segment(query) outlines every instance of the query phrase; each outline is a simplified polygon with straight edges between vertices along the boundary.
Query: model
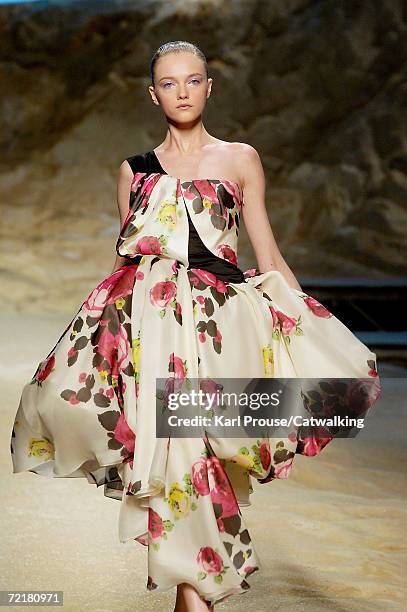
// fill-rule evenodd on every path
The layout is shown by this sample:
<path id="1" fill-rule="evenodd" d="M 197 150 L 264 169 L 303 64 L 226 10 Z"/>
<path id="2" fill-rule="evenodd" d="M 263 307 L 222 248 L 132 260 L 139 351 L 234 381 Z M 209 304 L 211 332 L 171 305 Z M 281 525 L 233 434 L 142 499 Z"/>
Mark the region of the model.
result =
<path id="1" fill-rule="evenodd" d="M 253 437 L 248 445 L 236 438 L 156 436 L 156 412 L 157 378 L 167 381 L 165 392 L 195 380 L 287 378 L 342 377 L 362 378 L 372 380 L 371 404 L 381 393 L 375 356 L 345 325 L 316 300 L 304 292 L 279 251 L 270 226 L 264 201 L 265 177 L 258 153 L 250 144 L 225 142 L 208 133 L 201 119 L 212 88 L 205 56 L 197 46 L 184 41 L 172 41 L 161 46 L 152 57 L 150 96 L 169 122 L 165 140 L 156 148 L 143 152 L 132 151 L 120 166 L 117 191 L 121 226 L 116 245 L 117 258 L 112 273 L 89 294 L 64 332 L 23 389 L 12 433 L 11 445 L 14 473 L 26 470 L 49 477 L 86 477 L 90 483 L 105 486 L 105 495 L 120 500 L 119 541 L 135 540 L 148 547 L 148 589 L 159 593 L 177 585 L 176 612 L 213 609 L 215 603 L 249 590 L 248 577 L 261 566 L 239 507 L 250 505 L 251 478 L 263 483 L 288 476 L 296 453 L 315 455 L 329 442 L 330 436 Z M 259 265 L 243 272 L 238 266 L 237 246 L 240 222 L 244 221 Z"/>

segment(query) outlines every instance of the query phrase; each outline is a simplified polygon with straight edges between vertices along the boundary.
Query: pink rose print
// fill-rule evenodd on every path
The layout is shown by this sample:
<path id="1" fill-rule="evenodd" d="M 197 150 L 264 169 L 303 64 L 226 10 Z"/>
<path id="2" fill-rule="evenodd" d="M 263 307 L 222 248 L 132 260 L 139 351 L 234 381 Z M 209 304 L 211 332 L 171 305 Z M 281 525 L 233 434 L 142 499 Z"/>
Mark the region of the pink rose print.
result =
<path id="1" fill-rule="evenodd" d="M 295 329 L 297 322 L 295 318 L 290 317 L 281 311 L 277 310 L 276 313 L 281 327 L 281 331 L 284 337 L 285 336 L 289 336 L 291 332 Z"/>
<path id="2" fill-rule="evenodd" d="M 143 193 L 147 196 L 146 198 L 147 203 L 154 188 L 157 181 L 159 180 L 160 176 L 159 174 L 146 175 L 144 184 Z"/>
<path id="3" fill-rule="evenodd" d="M 271 463 L 271 457 L 269 445 L 267 442 L 263 442 L 260 444 L 259 451 L 259 455 L 261 463 L 263 468 L 267 470 L 269 467 Z"/>
<path id="4" fill-rule="evenodd" d="M 191 473 L 191 477 L 192 483 L 194 487 L 199 494 L 203 496 L 208 495 L 210 491 L 208 477 L 206 461 L 204 458 L 199 458 L 192 466 Z"/>
<path id="5" fill-rule="evenodd" d="M 216 193 L 212 185 L 208 180 L 204 179 L 197 179 L 199 180 L 192 181 L 192 185 L 196 188 L 199 193 L 201 197 L 207 199 L 211 201 L 211 203 L 217 202 L 217 198 Z M 187 199 L 192 200 L 196 198 L 196 195 L 191 188 L 191 190 L 187 189 L 184 193 L 184 197 Z"/>
<path id="6" fill-rule="evenodd" d="M 113 274 L 103 280 L 92 292 L 84 303 L 84 308 L 90 312 L 92 317 L 96 317 L 101 314 L 108 304 L 112 304 L 120 297 L 124 297 L 131 294 L 133 290 L 134 284 L 132 275 L 130 275 L 124 266 Z"/>
<path id="7" fill-rule="evenodd" d="M 292 468 L 292 465 L 293 459 L 292 459 L 279 466 L 275 468 L 274 477 L 276 478 L 285 479 L 283 478 L 288 478 Z"/>
<path id="8" fill-rule="evenodd" d="M 226 180 L 225 180 L 223 184 L 224 184 L 225 190 L 229 192 L 237 203 L 238 209 L 241 209 L 242 205 L 242 201 L 241 190 L 240 185 L 237 183 Z"/>
<path id="9" fill-rule="evenodd" d="M 199 387 L 203 394 L 214 397 L 213 404 L 211 404 L 215 407 L 219 406 L 219 402 L 221 401 L 220 396 L 219 398 L 218 393 L 221 389 L 221 385 L 214 380 L 209 378 L 200 380 Z M 205 400 L 210 398 L 206 398 L 205 397 L 203 406 L 207 405 Z"/>
<path id="10" fill-rule="evenodd" d="M 186 366 L 184 361 L 173 353 L 171 353 L 170 356 L 170 371 L 173 371 L 175 374 L 175 378 L 182 379 L 182 380 L 186 378 Z"/>
<path id="11" fill-rule="evenodd" d="M 210 484 L 211 490 L 211 497 L 213 502 L 222 505 L 222 518 L 233 516 L 239 513 L 239 508 L 231 485 L 224 469 L 217 457 L 214 456 L 207 459 L 208 472 L 211 478 L 212 483 Z"/>
<path id="12" fill-rule="evenodd" d="M 196 560 L 202 567 L 205 572 L 209 574 L 218 574 L 222 571 L 223 567 L 223 561 L 219 554 L 211 547 L 201 547 L 198 553 Z"/>
<path id="13" fill-rule="evenodd" d="M 55 355 L 53 354 L 41 363 L 40 368 L 35 377 L 36 381 L 40 383 L 42 383 L 49 375 L 53 369 L 55 364 Z"/>
<path id="14" fill-rule="evenodd" d="M 328 443 L 332 438 L 332 436 L 329 436 L 322 438 L 306 437 L 303 442 L 304 446 L 304 450 L 303 450 L 302 454 L 306 456 L 314 456 L 318 454 Z"/>
<path id="15" fill-rule="evenodd" d="M 178 393 L 182 391 L 184 378 L 178 378 L 170 377 L 166 379 L 164 387 L 164 396 L 163 400 L 165 405 L 167 405 L 170 394 Z"/>
<path id="16" fill-rule="evenodd" d="M 98 285 L 88 297 L 83 306 L 94 316 L 102 312 L 105 307 L 108 293 L 108 289 L 111 285 L 106 278 L 100 285 Z"/>
<path id="17" fill-rule="evenodd" d="M 144 534 L 135 538 L 134 539 L 145 546 L 149 545 L 148 544 L 148 535 L 146 534 Z"/>
<path id="18" fill-rule="evenodd" d="M 232 263 L 232 264 L 237 265 L 237 256 L 235 252 L 230 246 L 226 244 L 222 244 L 217 247 L 217 250 L 219 254 L 219 256 L 227 260 Z"/>
<path id="19" fill-rule="evenodd" d="M 324 318 L 329 318 L 334 315 L 324 306 L 314 298 L 310 296 L 304 297 L 304 301 L 310 309 L 316 316 Z"/>
<path id="20" fill-rule="evenodd" d="M 75 393 L 73 390 L 68 399 L 68 400 L 71 405 L 75 405 L 80 403 L 80 401 L 77 397 L 76 391 Z"/>
<path id="21" fill-rule="evenodd" d="M 154 236 L 144 236 L 137 241 L 136 246 L 136 252 L 142 254 L 161 254 L 161 245 L 158 239 Z"/>
<path id="22" fill-rule="evenodd" d="M 98 341 L 98 352 L 106 360 L 110 367 L 112 376 L 116 376 L 118 377 L 122 369 L 126 367 L 124 364 L 129 360 L 129 344 L 127 334 L 125 329 L 122 325 L 116 333 L 116 335 L 111 332 L 107 323 L 109 322 L 101 322 L 101 327 L 104 323 L 103 330 Z"/>
<path id="23" fill-rule="evenodd" d="M 253 277 L 257 275 L 258 269 L 254 267 L 254 268 L 247 269 L 244 273 L 243 273 L 245 277 Z"/>
<path id="24" fill-rule="evenodd" d="M 161 538 L 164 532 L 164 527 L 162 519 L 158 513 L 151 508 L 148 508 L 148 529 L 150 534 L 153 539 Z"/>
<path id="25" fill-rule="evenodd" d="M 200 280 L 206 284 L 206 285 L 215 287 L 219 292 L 223 293 L 227 293 L 227 287 L 224 282 L 219 279 L 212 273 L 202 269 L 196 268 L 191 268 L 191 272 L 193 272 L 198 278 Z M 193 278 L 192 281 L 193 283 Z"/>
<path id="26" fill-rule="evenodd" d="M 275 310 L 272 306 L 269 306 L 269 308 L 272 318 L 272 325 L 273 329 L 274 329 L 278 322 L 278 318 L 277 314 Z"/>
<path id="27" fill-rule="evenodd" d="M 177 292 L 176 284 L 172 281 L 162 281 L 156 283 L 150 290 L 149 295 L 151 304 L 160 308 L 165 308 L 169 303 L 175 296 Z"/>
<path id="28" fill-rule="evenodd" d="M 135 442 L 135 436 L 134 432 L 130 429 L 123 413 L 121 412 L 120 416 L 116 424 L 114 431 L 114 438 L 120 442 L 129 452 L 134 452 Z"/>

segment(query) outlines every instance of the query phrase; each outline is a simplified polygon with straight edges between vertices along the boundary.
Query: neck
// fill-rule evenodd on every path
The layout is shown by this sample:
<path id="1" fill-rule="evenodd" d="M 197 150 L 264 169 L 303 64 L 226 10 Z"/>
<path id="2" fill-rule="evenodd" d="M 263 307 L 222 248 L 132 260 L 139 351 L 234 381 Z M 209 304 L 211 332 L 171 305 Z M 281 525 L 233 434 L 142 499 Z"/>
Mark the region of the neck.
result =
<path id="1" fill-rule="evenodd" d="M 182 128 L 169 124 L 166 136 L 162 144 L 157 148 L 159 152 L 172 153 L 178 157 L 187 156 L 189 157 L 194 154 L 200 154 L 205 146 L 217 141 L 206 130 L 201 121 L 195 125 L 187 128 Z"/>

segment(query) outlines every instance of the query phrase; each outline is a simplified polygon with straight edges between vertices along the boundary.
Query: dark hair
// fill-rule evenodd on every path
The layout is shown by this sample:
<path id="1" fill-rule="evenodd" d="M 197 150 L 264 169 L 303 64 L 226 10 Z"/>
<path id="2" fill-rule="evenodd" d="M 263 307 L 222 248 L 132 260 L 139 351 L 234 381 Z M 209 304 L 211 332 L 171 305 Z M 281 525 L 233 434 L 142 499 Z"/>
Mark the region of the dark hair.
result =
<path id="1" fill-rule="evenodd" d="M 150 62 L 150 70 L 151 82 L 153 86 L 155 85 L 154 76 L 154 70 L 157 60 L 164 55 L 175 52 L 190 52 L 196 55 L 203 61 L 207 79 L 209 75 L 206 57 L 202 50 L 194 44 L 187 41 L 179 40 L 174 41 L 170 41 L 161 45 L 155 52 Z"/>

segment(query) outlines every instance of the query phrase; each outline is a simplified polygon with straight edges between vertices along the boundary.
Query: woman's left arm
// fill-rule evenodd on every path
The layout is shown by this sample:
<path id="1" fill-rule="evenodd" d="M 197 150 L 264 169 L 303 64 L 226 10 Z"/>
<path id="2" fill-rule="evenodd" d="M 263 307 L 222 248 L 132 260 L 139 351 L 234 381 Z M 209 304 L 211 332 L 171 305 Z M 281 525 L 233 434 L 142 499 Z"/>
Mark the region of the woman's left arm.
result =
<path id="1" fill-rule="evenodd" d="M 271 228 L 265 204 L 265 175 L 259 154 L 253 146 L 241 142 L 242 147 L 240 159 L 243 170 L 242 181 L 244 204 L 242 208 L 242 217 L 258 263 L 258 268 L 261 273 L 271 270 L 277 270 L 283 275 L 290 286 L 301 291 L 302 289 L 289 266 L 284 259 L 278 247 Z"/>

